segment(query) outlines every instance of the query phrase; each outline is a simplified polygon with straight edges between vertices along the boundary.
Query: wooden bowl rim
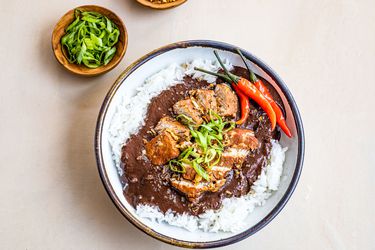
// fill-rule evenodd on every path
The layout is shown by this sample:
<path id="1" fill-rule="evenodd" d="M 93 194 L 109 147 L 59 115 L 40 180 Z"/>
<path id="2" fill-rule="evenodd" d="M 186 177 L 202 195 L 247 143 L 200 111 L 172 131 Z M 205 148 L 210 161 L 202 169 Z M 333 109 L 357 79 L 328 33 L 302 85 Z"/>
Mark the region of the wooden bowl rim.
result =
<path id="1" fill-rule="evenodd" d="M 74 8 L 66 12 L 59 20 L 56 24 L 52 33 L 51 42 L 53 52 L 56 59 L 66 70 L 75 74 L 83 76 L 95 76 L 109 72 L 111 70 L 117 66 L 123 58 L 127 49 L 128 43 L 128 35 L 126 27 L 124 23 L 120 17 L 115 13 L 113 11 L 101 6 L 95 5 L 83 5 Z M 60 25 L 67 18 L 73 14 L 76 9 L 83 9 L 87 11 L 94 10 L 102 14 L 105 12 L 111 13 L 112 17 L 111 20 L 115 22 L 119 26 L 120 32 L 120 36 L 123 41 L 123 46 L 122 50 L 117 50 L 115 56 L 118 55 L 118 57 L 113 59 L 107 64 L 94 69 L 91 69 L 83 65 L 78 65 L 73 63 L 69 63 L 63 54 L 62 47 L 60 42 L 61 38 L 65 33 L 58 37 L 57 36 L 57 32 L 61 29 Z M 64 25 L 64 30 L 70 23 L 66 24 L 68 25 Z M 60 54 L 63 56 L 58 56 Z"/>
<path id="2" fill-rule="evenodd" d="M 173 8 L 183 4 L 187 2 L 187 0 L 178 0 L 174 2 L 162 4 L 153 3 L 147 0 L 138 0 L 136 1 L 144 6 L 154 9 L 161 10 Z"/>

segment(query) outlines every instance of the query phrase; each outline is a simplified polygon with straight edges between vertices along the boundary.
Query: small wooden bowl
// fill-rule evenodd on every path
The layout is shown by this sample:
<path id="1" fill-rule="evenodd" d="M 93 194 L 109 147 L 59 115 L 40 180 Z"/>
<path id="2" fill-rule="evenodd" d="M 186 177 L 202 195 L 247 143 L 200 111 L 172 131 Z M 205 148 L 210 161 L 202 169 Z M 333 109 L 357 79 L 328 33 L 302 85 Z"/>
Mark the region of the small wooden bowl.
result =
<path id="1" fill-rule="evenodd" d="M 174 2 L 161 4 L 155 3 L 153 3 L 148 0 L 137 0 L 137 2 L 145 6 L 155 9 L 159 9 L 159 10 L 172 8 L 175 7 L 176 7 L 186 2 L 188 0 L 177 0 Z"/>
<path id="2" fill-rule="evenodd" d="M 99 6 L 93 5 L 86 5 L 75 8 L 69 11 L 60 19 L 56 25 L 52 34 L 52 48 L 55 56 L 58 62 L 66 69 L 71 72 L 79 75 L 88 76 L 94 76 L 105 73 L 109 71 L 119 64 L 125 53 L 127 48 L 128 38 L 126 27 L 120 18 L 116 14 L 109 10 L 105 8 Z M 89 68 L 82 64 L 80 65 L 69 62 L 63 53 L 63 49 L 61 45 L 61 39 L 65 34 L 65 28 L 74 21 L 74 9 L 78 9 L 82 11 L 94 11 L 106 16 L 116 24 L 120 31 L 119 40 L 116 46 L 116 52 L 114 56 L 110 62 L 106 65 L 100 66 L 94 69 Z"/>

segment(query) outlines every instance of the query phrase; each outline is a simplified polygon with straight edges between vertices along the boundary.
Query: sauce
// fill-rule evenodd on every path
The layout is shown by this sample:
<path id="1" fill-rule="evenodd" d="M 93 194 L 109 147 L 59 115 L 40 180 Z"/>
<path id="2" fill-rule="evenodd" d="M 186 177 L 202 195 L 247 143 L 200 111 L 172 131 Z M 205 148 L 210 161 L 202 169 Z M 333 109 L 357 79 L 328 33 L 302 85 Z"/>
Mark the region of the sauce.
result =
<path id="1" fill-rule="evenodd" d="M 131 136 L 123 147 L 121 160 L 124 173 L 122 177 L 122 183 L 127 186 L 124 190 L 124 195 L 129 203 L 135 207 L 139 204 L 145 204 L 158 207 L 163 212 L 170 210 L 179 213 L 185 213 L 196 215 L 203 213 L 209 209 L 219 209 L 222 203 L 222 199 L 228 197 L 238 197 L 248 193 L 252 184 L 257 178 L 260 173 L 262 167 L 266 165 L 271 148 L 271 139 L 279 139 L 280 133 L 276 130 L 271 132 L 271 125 L 267 116 L 263 110 L 256 104 L 252 102 L 249 116 L 246 122 L 239 127 L 253 130 L 259 142 L 259 147 L 248 155 L 240 170 L 234 169 L 228 174 L 226 183 L 218 192 L 212 193 L 208 192 L 203 194 L 197 203 L 192 203 L 187 200 L 184 195 L 173 189 L 169 183 L 169 180 L 172 174 L 167 166 L 153 166 L 144 153 L 145 142 L 150 140 L 154 137 L 149 132 L 158 122 L 164 115 L 172 115 L 172 106 L 178 101 L 187 97 L 189 90 L 200 88 L 212 88 L 213 86 L 204 81 L 198 81 L 190 77 L 186 76 L 183 83 L 171 87 L 152 99 L 148 109 L 145 124 L 137 133 Z M 280 98 L 270 84 L 263 79 L 277 103 L 282 103 Z M 247 78 L 247 71 L 243 68 L 235 67 L 233 73 L 243 77 Z M 223 83 L 218 78 L 217 83 Z M 238 112 L 237 118 L 241 115 Z"/>

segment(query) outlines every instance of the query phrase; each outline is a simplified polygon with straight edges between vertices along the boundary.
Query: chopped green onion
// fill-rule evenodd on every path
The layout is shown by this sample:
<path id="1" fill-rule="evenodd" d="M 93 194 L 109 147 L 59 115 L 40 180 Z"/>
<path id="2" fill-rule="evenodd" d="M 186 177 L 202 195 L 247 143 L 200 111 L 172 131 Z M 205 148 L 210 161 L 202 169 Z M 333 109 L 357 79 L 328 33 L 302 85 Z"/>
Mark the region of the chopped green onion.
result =
<path id="1" fill-rule="evenodd" d="M 195 158 L 199 158 L 200 157 L 200 153 L 199 155 L 194 147 L 193 149 L 190 154 L 191 154 L 191 156 Z"/>
<path id="2" fill-rule="evenodd" d="M 209 176 L 205 169 L 209 169 L 219 163 L 221 158 L 222 152 L 224 151 L 223 138 L 223 133 L 227 132 L 235 127 L 235 122 L 224 122 L 220 116 L 211 110 L 210 109 L 209 114 L 211 120 L 207 123 L 194 127 L 191 118 L 185 115 L 180 115 L 176 118 L 184 121 L 188 121 L 190 132 L 196 146 L 191 146 L 184 150 L 176 160 L 172 160 L 169 162 L 171 171 L 177 172 L 186 171 L 185 167 L 183 170 L 180 166 L 184 164 L 191 165 L 197 173 L 199 175 L 206 180 L 209 181 Z"/>
<path id="3" fill-rule="evenodd" d="M 210 148 L 207 152 L 207 154 L 205 156 L 204 161 L 208 166 L 209 168 L 210 166 L 210 162 L 214 160 L 217 154 L 216 150 L 214 148 Z"/>
<path id="4" fill-rule="evenodd" d="M 179 159 L 182 160 L 187 159 L 190 155 L 193 150 L 193 149 L 194 148 L 190 147 L 186 149 L 180 154 Z"/>
<path id="5" fill-rule="evenodd" d="M 172 171 L 180 173 L 184 173 L 186 172 L 186 168 L 182 165 L 184 164 L 180 162 L 175 160 L 171 160 L 170 162 L 169 160 L 169 167 Z"/>
<path id="6" fill-rule="evenodd" d="M 193 125 L 194 124 L 196 123 L 189 117 L 183 114 L 181 114 L 177 116 L 176 119 L 181 121 L 183 123 L 189 126 Z"/>
<path id="7" fill-rule="evenodd" d="M 66 34 L 62 37 L 61 42 L 63 49 L 63 53 L 70 63 L 84 64 L 86 66 L 90 68 L 96 68 L 103 65 L 107 65 L 114 57 L 116 50 L 115 46 L 117 43 L 119 38 L 120 32 L 118 28 L 111 20 L 97 12 L 82 12 L 77 8 L 74 13 L 75 19 L 66 29 Z"/>
<path id="8" fill-rule="evenodd" d="M 210 180 L 209 176 L 205 170 L 195 161 L 192 162 L 194 170 L 196 171 L 198 175 L 199 175 L 203 178 L 208 181 Z"/>

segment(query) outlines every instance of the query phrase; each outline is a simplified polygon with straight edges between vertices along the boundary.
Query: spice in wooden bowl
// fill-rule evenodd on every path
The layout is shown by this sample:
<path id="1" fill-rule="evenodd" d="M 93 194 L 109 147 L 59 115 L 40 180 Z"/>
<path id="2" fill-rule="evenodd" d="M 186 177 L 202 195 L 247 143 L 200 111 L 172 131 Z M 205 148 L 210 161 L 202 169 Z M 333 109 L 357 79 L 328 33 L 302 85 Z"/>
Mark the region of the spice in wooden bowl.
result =
<path id="1" fill-rule="evenodd" d="M 176 7 L 186 2 L 188 0 L 138 0 L 136 1 L 143 5 L 154 9 L 166 9 Z"/>

